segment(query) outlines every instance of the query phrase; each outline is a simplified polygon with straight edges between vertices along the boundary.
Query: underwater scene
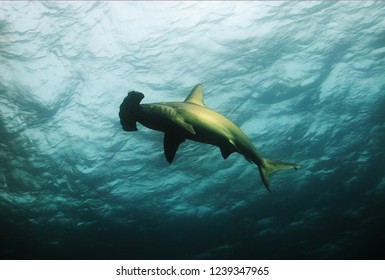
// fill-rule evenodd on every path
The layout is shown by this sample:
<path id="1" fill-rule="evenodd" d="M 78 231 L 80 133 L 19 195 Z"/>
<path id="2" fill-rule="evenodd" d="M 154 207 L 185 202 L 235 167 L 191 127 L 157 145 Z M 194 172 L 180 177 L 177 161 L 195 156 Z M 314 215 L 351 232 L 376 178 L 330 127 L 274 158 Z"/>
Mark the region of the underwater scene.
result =
<path id="1" fill-rule="evenodd" d="M 385 2 L 338 2 L 224 1 L 181 1 L 22 2 L 0 1 L 0 259 L 362 259 L 385 259 Z M 164 152 L 164 133 L 134 122 L 138 131 L 124 131 L 119 114 L 121 104 L 131 90 L 144 94 L 141 104 L 184 101 L 197 84 L 202 84 L 202 104 L 224 116 L 245 134 L 261 157 L 298 164 L 301 168 L 280 171 L 269 176 L 269 192 L 257 167 L 243 150 L 230 150 L 188 139 L 184 142 L 167 137 L 180 145 L 170 163 Z M 220 126 L 216 119 L 206 118 L 204 124 L 210 123 L 210 128 L 225 131 L 230 125 Z M 193 133 L 195 124 L 174 117 L 186 129 Z M 192 122 L 202 121 L 197 116 Z"/>

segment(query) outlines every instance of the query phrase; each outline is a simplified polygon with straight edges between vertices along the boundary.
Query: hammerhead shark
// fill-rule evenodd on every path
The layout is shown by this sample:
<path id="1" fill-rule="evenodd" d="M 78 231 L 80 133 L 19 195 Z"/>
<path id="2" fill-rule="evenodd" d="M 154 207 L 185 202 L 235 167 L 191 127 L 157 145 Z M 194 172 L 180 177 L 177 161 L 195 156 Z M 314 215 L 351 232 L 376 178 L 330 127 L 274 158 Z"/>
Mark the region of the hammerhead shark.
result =
<path id="1" fill-rule="evenodd" d="M 119 118 L 124 131 L 134 131 L 138 130 L 136 124 L 138 122 L 148 128 L 159 131 L 164 132 L 164 139 L 163 143 L 165 156 L 168 162 L 172 163 L 178 148 L 186 139 L 213 145 L 219 148 L 224 159 L 228 158 L 230 154 L 236 152 L 244 156 L 248 162 L 257 164 L 261 178 L 267 190 L 270 191 L 269 174 L 279 170 L 288 169 L 293 169 L 297 170 L 300 166 L 297 164 L 267 159 L 260 156 L 254 146 L 245 134 L 238 126 L 222 115 L 206 107 L 203 100 L 203 88 L 202 84 L 198 84 L 192 90 L 184 102 L 172 102 L 140 104 L 141 100 L 144 98 L 144 94 L 136 91 L 130 91 L 120 106 Z"/>

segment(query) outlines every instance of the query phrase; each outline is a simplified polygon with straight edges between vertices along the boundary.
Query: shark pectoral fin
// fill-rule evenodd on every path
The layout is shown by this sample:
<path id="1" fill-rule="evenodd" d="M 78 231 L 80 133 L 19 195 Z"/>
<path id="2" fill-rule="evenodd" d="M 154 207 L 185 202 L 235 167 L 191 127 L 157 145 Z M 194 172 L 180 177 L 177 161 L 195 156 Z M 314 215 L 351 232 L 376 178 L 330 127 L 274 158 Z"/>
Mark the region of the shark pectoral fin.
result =
<path id="1" fill-rule="evenodd" d="M 189 132 L 194 135 L 196 135 L 196 133 L 192 125 L 186 122 L 185 121 L 182 117 L 177 117 L 172 120 L 181 127 L 188 131 Z"/>
<path id="2" fill-rule="evenodd" d="M 180 144 L 186 140 L 182 137 L 169 132 L 164 134 L 164 150 L 165 156 L 168 162 L 171 164 L 175 156 L 177 150 Z"/>

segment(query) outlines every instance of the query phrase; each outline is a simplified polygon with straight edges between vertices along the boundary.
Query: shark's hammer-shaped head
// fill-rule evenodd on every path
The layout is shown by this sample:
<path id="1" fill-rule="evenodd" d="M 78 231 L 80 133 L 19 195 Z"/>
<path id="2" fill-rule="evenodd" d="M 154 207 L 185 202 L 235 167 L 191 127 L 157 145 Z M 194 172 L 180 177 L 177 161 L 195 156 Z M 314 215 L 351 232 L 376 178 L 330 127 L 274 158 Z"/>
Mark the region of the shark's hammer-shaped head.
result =
<path id="1" fill-rule="evenodd" d="M 119 114 L 120 120 L 123 130 L 128 131 L 134 131 L 138 130 L 136 126 L 136 123 L 138 119 L 138 115 L 140 107 L 140 103 L 143 98 L 144 98 L 144 94 L 140 92 L 132 91 L 130 91 L 121 104 Z"/>

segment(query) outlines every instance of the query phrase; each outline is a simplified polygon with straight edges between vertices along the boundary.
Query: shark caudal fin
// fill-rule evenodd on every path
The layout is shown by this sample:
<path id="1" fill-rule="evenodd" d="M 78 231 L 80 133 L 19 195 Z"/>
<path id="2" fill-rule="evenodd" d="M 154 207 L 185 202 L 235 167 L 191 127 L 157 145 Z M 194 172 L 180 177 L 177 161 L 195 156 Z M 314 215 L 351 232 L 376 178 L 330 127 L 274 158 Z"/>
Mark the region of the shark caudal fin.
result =
<path id="1" fill-rule="evenodd" d="M 289 169 L 293 169 L 297 170 L 300 166 L 301 165 L 272 160 L 266 158 L 262 158 L 262 164 L 258 166 L 260 174 L 261 177 L 264 184 L 268 191 L 270 191 L 269 176 L 270 174 L 280 170 Z"/>

